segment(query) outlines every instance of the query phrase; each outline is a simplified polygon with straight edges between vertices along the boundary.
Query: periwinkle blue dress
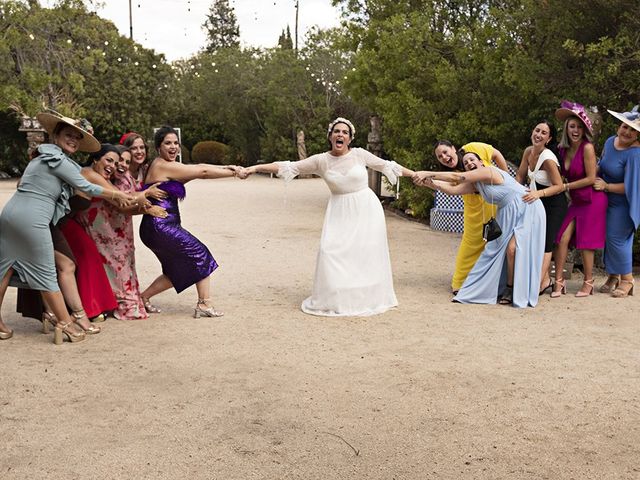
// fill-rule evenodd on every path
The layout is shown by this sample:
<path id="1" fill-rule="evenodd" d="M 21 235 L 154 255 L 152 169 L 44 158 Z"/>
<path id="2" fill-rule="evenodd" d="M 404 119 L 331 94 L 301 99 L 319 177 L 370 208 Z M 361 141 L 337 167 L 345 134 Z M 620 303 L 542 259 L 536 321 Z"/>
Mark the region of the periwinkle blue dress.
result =
<path id="1" fill-rule="evenodd" d="M 493 169 L 494 178 L 497 172 L 504 180 L 503 184 L 487 184 L 476 182 L 475 186 L 486 202 L 495 204 L 498 208 L 496 218 L 502 230 L 502 234 L 497 240 L 489 241 L 453 301 L 461 303 L 495 304 L 506 283 L 507 273 L 506 251 L 510 239 L 515 236 L 516 242 L 513 294 L 513 305 L 517 307 L 535 306 L 538 300 L 541 270 L 545 246 L 546 216 L 542 202 L 538 200 L 527 204 L 522 198 L 526 191 L 525 187 L 514 180 L 509 174 L 494 167 L 484 167 Z"/>
<path id="2" fill-rule="evenodd" d="M 622 194 L 608 192 L 608 205 L 606 217 L 606 236 L 604 256 L 605 269 L 608 274 L 628 274 L 632 272 L 632 252 L 635 232 L 640 225 L 640 147 L 633 147 L 623 150 L 616 149 L 614 143 L 616 135 L 607 139 L 599 165 L 601 178 L 607 183 L 624 183 L 626 193 Z"/>
<path id="3" fill-rule="evenodd" d="M 87 181 L 80 173 L 81 167 L 64 153 L 58 146 L 51 144 L 43 144 L 38 147 L 38 156 L 28 163 L 16 192 L 5 206 L 0 217 L 0 278 L 4 277 L 9 268 L 13 268 L 22 283 L 35 290 L 54 292 L 59 291 L 54 256 L 54 248 L 49 224 L 55 224 L 70 210 L 69 203 L 73 187 L 93 196 L 101 195 L 103 188 Z"/>
<path id="4" fill-rule="evenodd" d="M 166 209 L 168 216 L 164 218 L 154 217 L 150 215 L 144 215 L 139 229 L 141 241 L 156 255 L 161 264 L 163 274 L 169 278 L 178 293 L 211 275 L 218 265 L 207 247 L 194 236 L 182 227 L 178 204 L 178 200 L 184 199 L 186 195 L 186 190 L 183 183 L 173 180 L 159 183 L 158 187 L 169 195 L 163 200 L 149 199 L 153 204 L 158 205 Z M 143 190 L 149 188 L 151 184 L 145 184 Z"/>

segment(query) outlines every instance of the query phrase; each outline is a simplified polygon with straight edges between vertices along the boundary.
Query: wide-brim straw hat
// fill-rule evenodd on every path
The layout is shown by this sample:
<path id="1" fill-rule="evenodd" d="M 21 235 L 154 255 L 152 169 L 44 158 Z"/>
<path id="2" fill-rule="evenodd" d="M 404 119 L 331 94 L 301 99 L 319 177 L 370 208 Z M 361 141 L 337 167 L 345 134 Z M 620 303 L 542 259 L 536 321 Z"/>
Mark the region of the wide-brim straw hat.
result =
<path id="1" fill-rule="evenodd" d="M 610 114 L 622 122 L 628 125 L 633 128 L 640 133 L 640 111 L 638 111 L 640 106 L 636 105 L 630 112 L 623 112 L 621 113 L 610 110 L 607 110 Z"/>
<path id="2" fill-rule="evenodd" d="M 555 117 L 560 121 L 564 121 L 570 117 L 576 117 L 580 119 L 591 135 L 593 134 L 593 127 L 592 122 L 588 115 L 584 106 L 578 103 L 565 100 L 563 100 L 560 107 L 555 112 Z"/>
<path id="3" fill-rule="evenodd" d="M 93 129 L 90 123 L 85 119 L 80 119 L 76 120 L 62 115 L 57 112 L 51 111 L 39 113 L 37 116 L 38 121 L 51 137 L 58 124 L 63 123 L 73 128 L 82 135 L 78 150 L 85 152 L 94 152 L 99 151 L 101 147 L 100 143 L 93 135 Z"/>

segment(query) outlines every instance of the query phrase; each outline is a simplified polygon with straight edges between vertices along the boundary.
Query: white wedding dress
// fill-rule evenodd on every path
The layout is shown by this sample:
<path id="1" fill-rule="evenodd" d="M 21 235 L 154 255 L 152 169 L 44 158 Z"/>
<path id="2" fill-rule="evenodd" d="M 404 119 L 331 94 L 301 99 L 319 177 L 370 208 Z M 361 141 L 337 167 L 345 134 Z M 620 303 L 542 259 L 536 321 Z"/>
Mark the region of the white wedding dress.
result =
<path id="1" fill-rule="evenodd" d="M 379 200 L 368 186 L 367 167 L 382 172 L 394 185 L 403 170 L 397 163 L 381 159 L 361 148 L 354 148 L 345 155 L 337 157 L 328 153 L 318 154 L 297 162 L 277 162 L 279 167 L 278 176 L 288 182 L 300 174 L 316 174 L 324 179 L 331 192 L 324 221 L 311 296 L 303 301 L 301 308 L 305 313 L 324 316 L 364 316 L 382 313 L 398 304 L 393 286 L 384 213 Z"/>

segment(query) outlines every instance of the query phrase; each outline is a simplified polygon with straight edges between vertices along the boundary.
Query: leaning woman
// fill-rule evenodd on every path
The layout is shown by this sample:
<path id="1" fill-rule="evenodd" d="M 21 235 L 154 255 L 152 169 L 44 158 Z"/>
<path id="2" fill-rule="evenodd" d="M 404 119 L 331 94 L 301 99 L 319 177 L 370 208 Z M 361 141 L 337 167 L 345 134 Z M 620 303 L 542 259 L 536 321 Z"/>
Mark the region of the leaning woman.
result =
<path id="1" fill-rule="evenodd" d="M 485 246 L 482 236 L 482 227 L 484 220 L 495 215 L 496 207 L 485 202 L 477 191 L 472 191 L 461 196 L 464 204 L 463 217 L 464 226 L 461 241 L 456 258 L 455 269 L 451 283 L 452 290 L 455 294 L 463 284 L 469 272 L 482 252 Z M 479 142 L 470 142 L 462 146 L 462 151 L 476 153 L 486 167 L 493 164 L 503 171 L 507 171 L 507 163 L 500 151 L 487 143 Z M 434 147 L 434 153 L 438 161 L 446 171 L 464 171 L 462 161 L 455 146 L 449 140 L 438 140 Z M 414 181 L 418 185 L 426 176 L 426 172 L 415 172 Z"/>
<path id="2" fill-rule="evenodd" d="M 465 153 L 462 158 L 466 173 L 448 172 L 427 172 L 426 178 L 423 182 L 427 186 L 451 195 L 460 195 L 478 191 L 485 201 L 498 206 L 496 218 L 503 232 L 497 239 L 489 241 L 453 301 L 461 303 L 495 304 L 499 300 L 501 304 L 512 304 L 517 307 L 535 306 L 538 301 L 541 268 L 544 250 L 544 240 L 546 224 L 544 207 L 540 201 L 526 202 L 522 199 L 526 192 L 525 187 L 514 180 L 508 173 L 494 167 L 486 167 L 476 153 Z"/>
<path id="3" fill-rule="evenodd" d="M 608 203 L 606 225 L 606 239 L 604 257 L 605 269 L 609 276 L 606 282 L 599 290 L 603 293 L 611 293 L 613 297 L 623 298 L 633 294 L 634 288 L 634 279 L 632 273 L 632 257 L 635 232 L 640 225 L 640 144 L 639 140 L 640 124 L 640 112 L 637 105 L 632 111 L 621 113 L 609 110 L 607 111 L 621 122 L 615 135 L 606 140 L 599 166 L 600 177 L 595 180 L 594 189 L 606 192 L 608 197 Z"/>
<path id="4" fill-rule="evenodd" d="M 106 189 L 88 182 L 80 173 L 80 166 L 68 156 L 80 151 L 91 152 L 99 149 L 100 145 L 90 132 L 90 125 L 85 121 L 79 121 L 49 112 L 36 116 L 50 136 L 51 144 L 43 144 L 38 149 L 39 155 L 30 162 L 26 168 L 17 191 L 5 206 L 0 217 L 0 303 L 1 307 L 11 276 L 15 273 L 22 283 L 28 284 L 30 288 L 41 291 L 45 303 L 56 317 L 55 343 L 61 343 L 64 335 L 72 342 L 85 340 L 85 333 L 74 322 L 68 312 L 57 282 L 53 243 L 49 227 L 51 223 L 56 223 L 69 209 L 68 201 L 74 188 L 79 189 L 89 195 L 117 199 L 123 207 L 133 199 L 129 196 L 115 189 Z M 0 339 L 10 338 L 13 332 L 0 320 Z"/>
<path id="5" fill-rule="evenodd" d="M 182 227 L 178 204 L 186 195 L 185 184 L 195 179 L 212 179 L 236 176 L 242 169 L 234 165 L 222 166 L 203 164 L 186 165 L 176 161 L 180 152 L 180 145 L 177 131 L 169 126 L 163 126 L 155 132 L 154 143 L 158 156 L 150 163 L 146 173 L 144 190 L 157 184 L 159 188 L 167 193 L 167 197 L 160 200 L 151 198 L 151 202 L 164 208 L 168 215 L 164 218 L 145 214 L 140 225 L 140 239 L 156 256 L 162 265 L 162 273 L 140 295 L 147 312 L 159 312 L 159 309 L 151 304 L 150 298 L 173 287 L 178 294 L 195 283 L 198 297 L 193 316 L 220 317 L 223 313 L 212 306 L 210 295 L 210 276 L 218 265 L 206 246 L 190 233 Z"/>
<path id="6" fill-rule="evenodd" d="M 353 124 L 345 118 L 337 118 L 329 124 L 327 135 L 331 150 L 296 162 L 285 161 L 253 166 L 247 169 L 248 173 L 273 173 L 287 181 L 304 174 L 315 174 L 323 178 L 331 192 L 321 236 L 311 296 L 303 301 L 301 308 L 305 313 L 322 316 L 364 316 L 382 313 L 398 304 L 393 285 L 384 213 L 379 201 L 368 185 L 367 167 L 383 173 L 393 185 L 400 176 L 411 176 L 414 172 L 392 161 L 386 161 L 361 148 L 350 148 L 356 132 Z"/>

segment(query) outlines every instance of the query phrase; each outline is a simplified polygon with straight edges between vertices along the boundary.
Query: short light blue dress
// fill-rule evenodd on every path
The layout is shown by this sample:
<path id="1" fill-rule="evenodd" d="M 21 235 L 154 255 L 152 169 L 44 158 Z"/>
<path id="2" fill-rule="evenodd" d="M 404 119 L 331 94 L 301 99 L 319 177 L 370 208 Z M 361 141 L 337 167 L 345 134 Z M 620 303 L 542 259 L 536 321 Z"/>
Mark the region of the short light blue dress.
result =
<path id="1" fill-rule="evenodd" d="M 504 179 L 504 184 L 492 184 L 476 183 L 476 188 L 485 200 L 498 206 L 496 218 L 502 230 L 502 234 L 498 239 L 488 242 L 458 293 L 453 300 L 460 303 L 495 304 L 506 283 L 507 273 L 506 250 L 511 237 L 516 238 L 516 248 L 513 293 L 513 305 L 517 307 L 535 306 L 538 301 L 541 270 L 544 252 L 546 225 L 546 216 L 542 202 L 538 200 L 528 204 L 522 198 L 526 191 L 525 187 L 514 180 L 509 174 L 494 167 L 485 167 L 490 168 Z"/>
<path id="2" fill-rule="evenodd" d="M 605 142 L 602 157 L 599 163 L 599 174 L 606 183 L 624 183 L 626 193 L 622 194 L 608 192 L 608 205 L 606 217 L 606 235 L 604 257 L 605 269 L 608 274 L 628 274 L 632 272 L 632 256 L 634 235 L 640 224 L 640 147 L 633 147 L 623 150 L 616 149 L 614 142 L 616 137 L 612 136 Z"/>
<path id="3" fill-rule="evenodd" d="M 68 201 L 72 193 L 72 188 L 78 189 L 92 196 L 100 195 L 104 189 L 87 181 L 80 173 L 81 167 L 71 159 L 56 145 L 44 144 L 38 148 L 39 155 L 30 162 L 26 168 L 16 192 L 5 206 L 0 215 L 0 279 L 4 276 L 9 269 L 13 267 L 21 282 L 36 290 L 55 292 L 59 291 L 54 256 L 54 249 L 49 224 L 58 222 L 69 210 Z"/>

